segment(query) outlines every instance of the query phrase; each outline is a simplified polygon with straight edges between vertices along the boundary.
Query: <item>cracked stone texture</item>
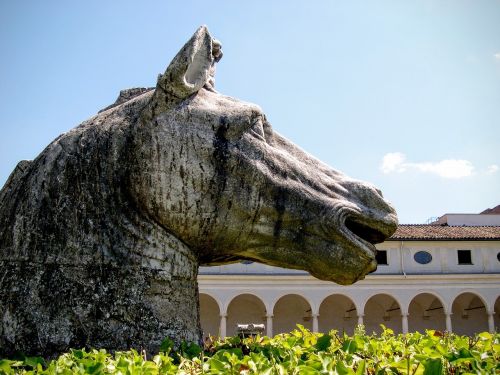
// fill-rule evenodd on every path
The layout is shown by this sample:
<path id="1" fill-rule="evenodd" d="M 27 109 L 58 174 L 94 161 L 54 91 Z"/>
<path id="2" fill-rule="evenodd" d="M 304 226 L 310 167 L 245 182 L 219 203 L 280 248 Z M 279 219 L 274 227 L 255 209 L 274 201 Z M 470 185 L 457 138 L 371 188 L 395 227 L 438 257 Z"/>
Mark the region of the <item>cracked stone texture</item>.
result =
<path id="1" fill-rule="evenodd" d="M 157 87 L 123 90 L 115 103 L 55 140 L 33 161 L 20 161 L 0 193 L 0 355 L 11 355 L 20 352 L 51 357 L 70 348 L 93 347 L 121 350 L 132 347 L 154 353 L 167 335 L 176 342 L 201 340 L 197 279 L 198 265 L 215 265 L 244 260 L 251 260 L 277 266 L 307 270 L 315 277 L 343 284 L 353 283 L 376 268 L 374 243 L 381 242 L 393 233 L 397 225 L 396 213 L 374 186 L 350 178 L 315 159 L 275 132 L 258 106 L 216 93 L 214 86 L 215 64 L 222 56 L 221 44 L 211 37 L 206 27 L 201 26 L 158 78 Z"/>

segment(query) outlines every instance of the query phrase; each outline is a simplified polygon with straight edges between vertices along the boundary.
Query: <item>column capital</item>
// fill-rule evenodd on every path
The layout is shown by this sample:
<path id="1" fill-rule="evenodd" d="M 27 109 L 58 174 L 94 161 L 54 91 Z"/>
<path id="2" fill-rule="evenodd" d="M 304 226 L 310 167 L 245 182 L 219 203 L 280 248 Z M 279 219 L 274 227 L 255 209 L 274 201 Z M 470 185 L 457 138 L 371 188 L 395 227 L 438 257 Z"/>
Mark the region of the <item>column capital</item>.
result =
<path id="1" fill-rule="evenodd" d="M 313 317 L 318 318 L 319 317 L 319 313 L 313 313 L 312 312 L 311 317 L 315 318 Z"/>
<path id="2" fill-rule="evenodd" d="M 272 318 L 275 316 L 272 314 L 266 314 L 266 316 L 265 314 L 266 318 Z"/>
<path id="3" fill-rule="evenodd" d="M 360 316 L 362 318 L 366 315 L 363 313 L 359 313 L 361 314 L 357 314 L 358 319 Z"/>
<path id="4" fill-rule="evenodd" d="M 227 318 L 227 315 L 229 314 L 225 313 L 220 313 L 220 318 Z"/>

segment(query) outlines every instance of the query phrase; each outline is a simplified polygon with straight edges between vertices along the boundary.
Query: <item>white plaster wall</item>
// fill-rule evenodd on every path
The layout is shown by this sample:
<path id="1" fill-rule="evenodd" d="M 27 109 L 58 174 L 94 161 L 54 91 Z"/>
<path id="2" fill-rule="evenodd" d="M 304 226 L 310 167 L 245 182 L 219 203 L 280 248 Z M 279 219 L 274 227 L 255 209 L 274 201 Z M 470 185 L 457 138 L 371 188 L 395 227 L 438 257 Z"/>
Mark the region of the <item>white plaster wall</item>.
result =
<path id="1" fill-rule="evenodd" d="M 481 215 L 477 214 L 446 214 L 441 217 L 437 222 L 441 224 L 447 224 L 450 226 L 461 226 L 465 225 L 472 226 L 496 226 L 500 225 L 500 214 L 485 214 Z"/>
<path id="2" fill-rule="evenodd" d="M 477 247 L 473 247 L 470 243 L 464 242 L 466 243 L 459 243 L 452 247 L 447 247 L 447 254 L 446 259 L 448 272 L 453 273 L 479 273 L 484 272 L 484 268 L 482 256 L 482 251 Z M 471 250 L 472 264 L 468 265 L 462 265 L 458 264 L 458 259 L 457 250 Z M 500 267 L 495 267 L 498 268 L 500 271 Z"/>
<path id="3" fill-rule="evenodd" d="M 497 255 L 500 251 L 500 241 L 410 241 L 398 242 L 399 247 L 389 246 L 394 241 L 389 241 L 379 246 L 388 250 L 388 258 L 395 263 L 384 269 L 392 272 L 376 272 L 376 274 L 383 273 L 400 274 L 428 274 L 451 273 L 465 274 L 474 273 L 500 273 L 500 263 L 497 258 Z M 462 265 L 458 264 L 458 259 L 457 250 L 471 250 L 472 265 Z M 417 263 L 414 259 L 414 255 L 419 251 L 426 251 L 430 253 L 432 257 L 432 261 L 424 265 Z M 403 262 L 401 265 L 401 256 Z"/>
<path id="4" fill-rule="evenodd" d="M 482 246 L 481 248 L 483 260 L 483 264 L 484 272 L 490 273 L 491 272 L 500 272 L 500 262 L 498 259 L 498 255 L 500 252 L 500 244 L 498 247 Z"/>
<path id="5" fill-rule="evenodd" d="M 422 244 L 411 246 L 411 247 L 407 244 L 404 248 L 404 260 L 406 268 L 407 273 L 416 274 L 435 274 L 441 272 L 441 252 L 439 247 L 428 244 Z M 432 258 L 431 262 L 427 264 L 420 264 L 416 262 L 414 258 L 415 254 L 420 251 L 425 251 L 431 254 Z"/>
<path id="6" fill-rule="evenodd" d="M 387 251 L 387 255 L 388 265 L 378 265 L 377 270 L 372 274 L 398 274 L 402 273 L 401 260 L 401 253 L 398 247 L 394 246 L 397 244 L 393 243 L 386 242 L 381 244 L 377 244 L 376 247 L 379 250 L 383 250 Z"/>

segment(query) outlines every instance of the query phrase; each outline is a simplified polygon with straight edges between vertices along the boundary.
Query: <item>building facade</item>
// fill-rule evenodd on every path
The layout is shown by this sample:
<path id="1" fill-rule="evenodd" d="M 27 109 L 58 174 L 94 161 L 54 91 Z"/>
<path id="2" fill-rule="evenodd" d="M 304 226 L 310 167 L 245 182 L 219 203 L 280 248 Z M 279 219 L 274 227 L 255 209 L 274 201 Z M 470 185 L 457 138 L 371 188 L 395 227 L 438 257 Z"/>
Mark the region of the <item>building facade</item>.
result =
<path id="1" fill-rule="evenodd" d="M 483 331 L 500 330 L 500 214 L 476 215 L 448 214 L 429 225 L 400 225 L 392 237 L 377 246 L 378 270 L 352 286 L 343 286 L 315 279 L 306 272 L 273 267 L 249 262 L 213 267 L 201 267 L 198 279 L 200 294 L 200 312 L 202 328 L 205 335 L 229 336 L 236 334 L 236 324 L 257 323 L 266 325 L 266 333 L 270 336 L 292 330 L 298 322 L 313 331 L 324 332 L 334 329 L 352 334 L 357 324 L 364 324 L 367 333 L 380 332 L 382 324 L 398 333 L 436 329 L 471 335 Z"/>

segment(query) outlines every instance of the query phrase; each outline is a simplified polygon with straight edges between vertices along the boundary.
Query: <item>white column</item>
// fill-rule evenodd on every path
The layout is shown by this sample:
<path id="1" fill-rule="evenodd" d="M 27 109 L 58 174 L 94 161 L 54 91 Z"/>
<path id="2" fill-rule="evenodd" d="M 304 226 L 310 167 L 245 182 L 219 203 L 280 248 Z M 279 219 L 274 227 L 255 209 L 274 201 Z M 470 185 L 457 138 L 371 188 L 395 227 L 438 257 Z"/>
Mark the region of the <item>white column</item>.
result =
<path id="1" fill-rule="evenodd" d="M 408 314 L 404 313 L 402 313 L 402 330 L 403 334 L 407 334 L 408 332 Z"/>
<path id="2" fill-rule="evenodd" d="M 488 312 L 488 328 L 490 333 L 495 333 L 494 316 L 494 312 Z"/>
<path id="3" fill-rule="evenodd" d="M 266 334 L 268 337 L 272 337 L 273 335 L 273 315 L 266 315 Z"/>
<path id="4" fill-rule="evenodd" d="M 223 313 L 220 316 L 220 337 L 222 338 L 226 337 L 226 322 L 227 314 Z"/>
<path id="5" fill-rule="evenodd" d="M 365 324 L 364 323 L 363 319 L 364 315 L 365 314 L 358 314 L 358 323 L 356 324 L 361 325 Z"/>
<path id="6" fill-rule="evenodd" d="M 451 313 L 446 312 L 445 314 L 446 322 L 446 331 L 451 332 L 452 332 L 452 328 Z"/>
<path id="7" fill-rule="evenodd" d="M 318 332 L 318 318 L 319 314 L 312 314 L 312 331 L 314 332 Z"/>

